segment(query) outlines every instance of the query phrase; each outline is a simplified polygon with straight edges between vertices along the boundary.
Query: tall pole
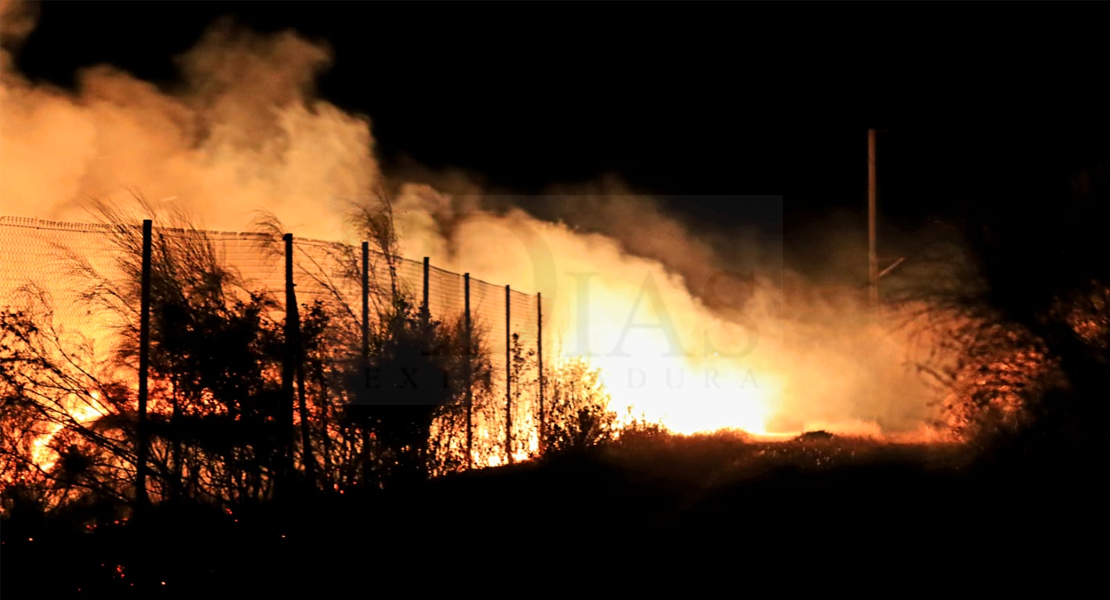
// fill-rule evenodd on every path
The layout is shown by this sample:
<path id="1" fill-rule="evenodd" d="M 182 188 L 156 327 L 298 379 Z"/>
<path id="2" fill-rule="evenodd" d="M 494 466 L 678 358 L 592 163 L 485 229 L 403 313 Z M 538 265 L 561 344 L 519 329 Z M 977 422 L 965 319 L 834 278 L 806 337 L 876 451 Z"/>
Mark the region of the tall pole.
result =
<path id="1" fill-rule="evenodd" d="M 544 378 L 543 355 L 543 326 L 542 303 L 542 293 L 537 293 L 537 352 L 538 376 L 539 418 L 539 427 L 538 446 L 541 453 L 544 448 L 545 420 L 544 401 Z"/>
<path id="2" fill-rule="evenodd" d="M 138 439 L 136 474 L 136 506 L 145 506 L 148 501 L 146 485 L 148 442 L 147 437 L 148 376 L 149 368 L 151 273 L 152 251 L 152 220 L 143 220 L 140 314 L 140 334 L 137 431 Z"/>
<path id="3" fill-rule="evenodd" d="M 510 313 L 511 302 L 510 293 L 511 295 L 510 286 L 506 284 L 505 289 L 506 331 L 506 429 L 505 441 L 507 456 L 507 462 L 511 464 L 513 462 L 512 449 L 512 401 L 511 397 L 512 367 L 511 353 L 512 351 Z"/>
<path id="4" fill-rule="evenodd" d="M 472 399 L 472 333 L 470 299 L 470 273 L 465 273 L 464 278 L 464 310 L 466 345 L 465 355 L 466 367 L 466 437 L 467 469 L 472 468 L 473 459 L 472 448 Z"/>
<path id="5" fill-rule="evenodd" d="M 876 129 L 868 129 L 868 223 L 869 245 L 869 298 L 872 308 L 877 308 L 879 304 L 879 279 L 877 249 L 877 176 L 876 153 Z"/>

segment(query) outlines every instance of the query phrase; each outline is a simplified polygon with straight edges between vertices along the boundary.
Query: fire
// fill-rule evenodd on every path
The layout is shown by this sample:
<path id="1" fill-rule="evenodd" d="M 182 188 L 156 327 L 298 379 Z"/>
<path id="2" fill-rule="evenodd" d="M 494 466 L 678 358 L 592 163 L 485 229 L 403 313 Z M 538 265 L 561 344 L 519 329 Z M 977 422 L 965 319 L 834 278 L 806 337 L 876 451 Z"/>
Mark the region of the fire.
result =
<path id="1" fill-rule="evenodd" d="M 85 424 L 105 415 L 106 411 L 98 405 L 101 397 L 97 391 L 89 391 L 89 397 L 93 402 L 85 401 L 76 397 L 76 395 L 70 394 L 65 403 L 65 410 L 74 421 L 79 424 Z M 45 470 L 51 469 L 56 463 L 58 455 L 50 446 L 58 432 L 63 428 L 63 424 L 54 424 L 50 431 L 37 437 L 32 443 L 32 458 L 36 465 Z"/>
<path id="2" fill-rule="evenodd" d="M 645 329 L 629 332 L 621 331 L 622 324 L 609 320 L 598 320 L 602 324 L 590 331 L 600 339 L 623 340 L 625 345 L 618 351 L 587 357 L 601 371 L 602 379 L 612 396 L 613 406 L 621 410 L 623 419 L 637 418 L 661 424 L 675 433 L 689 434 L 724 429 L 740 429 L 753 433 L 765 433 L 780 387 L 770 370 L 759 370 L 741 359 L 701 354 L 674 356 L 664 332 Z M 622 303 L 617 300 L 614 310 Z"/>
<path id="3" fill-rule="evenodd" d="M 843 315 L 835 306 L 803 303 L 792 310 L 834 325 L 814 334 L 805 329 L 792 347 L 782 341 L 785 324 L 763 307 L 782 291 L 766 286 L 754 302 L 736 309 L 747 316 L 739 320 L 703 303 L 704 291 L 689 278 L 734 266 L 712 252 L 702 236 L 617 187 L 569 189 L 583 202 L 568 202 L 554 223 L 520 209 L 538 199 L 486 203 L 479 185 L 458 172 L 426 175 L 420 184 L 385 178 L 376 160 L 370 122 L 314 95 L 313 80 L 333 60 L 329 49 L 288 32 L 268 37 L 224 24 L 211 30 L 178 61 L 184 66 L 180 86 L 155 86 L 113 68 L 96 67 L 80 72 L 74 93 L 38 84 L 20 75 L 5 54 L 0 85 L 0 145 L 10 150 L 0 154 L 0 193 L 7 213 L 77 221 L 86 217 L 75 198 L 121 199 L 134 189 L 190 211 L 206 229 L 243 231 L 255 209 L 269 208 L 301 238 L 336 239 L 345 202 L 365 200 L 379 187 L 400 188 L 395 209 L 405 256 L 419 260 L 428 255 L 436 267 L 542 294 L 555 303 L 546 330 L 549 356 L 584 357 L 600 370 L 620 417 L 657 421 L 675 432 L 690 433 L 730 428 L 761 432 L 800 428 L 804 422 L 924 422 L 930 398 L 907 388 L 900 358 L 864 335 L 845 343 L 837 326 Z M 573 223 L 598 223 L 605 233 L 577 231 Z M 874 383 L 898 392 L 881 398 L 868 387 Z M 451 196 L 425 184 L 430 181 L 463 193 Z M 605 201 L 620 197 L 615 210 L 597 210 Z M 736 235 L 736 245 L 757 244 Z"/>
<path id="4" fill-rule="evenodd" d="M 545 315 L 545 348 L 552 347 L 561 359 L 582 358 L 598 370 L 622 424 L 634 419 L 660 424 L 672 432 L 685 434 L 736 428 L 755 433 L 765 432 L 785 387 L 777 362 L 780 353 L 779 326 L 758 301 L 748 308 L 751 313 L 734 319 L 711 310 L 687 288 L 686 282 L 658 261 L 626 254 L 614 239 L 598 235 L 583 235 L 562 224 L 544 222 L 518 212 L 501 217 L 482 212 L 459 214 L 452 244 L 434 236 L 427 226 L 430 205 L 443 206 L 441 201 L 428 199 L 425 191 L 410 189 L 410 195 L 402 196 L 402 243 L 429 254 L 446 254 L 451 244 L 457 249 L 445 268 L 470 271 L 476 277 L 529 283 L 554 303 L 551 315 Z M 514 240 L 524 245 L 524 252 L 491 251 L 488 239 Z"/>

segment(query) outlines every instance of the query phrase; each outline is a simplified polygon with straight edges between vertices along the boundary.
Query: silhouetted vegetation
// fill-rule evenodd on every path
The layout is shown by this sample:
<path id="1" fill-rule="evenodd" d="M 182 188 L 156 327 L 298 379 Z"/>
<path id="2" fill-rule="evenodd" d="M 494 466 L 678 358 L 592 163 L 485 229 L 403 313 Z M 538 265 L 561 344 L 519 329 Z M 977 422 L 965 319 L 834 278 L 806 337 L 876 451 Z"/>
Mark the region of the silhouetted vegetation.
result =
<path id="1" fill-rule="evenodd" d="M 0 330 L 5 342 L 0 371 L 3 496 L 8 507 L 53 512 L 85 501 L 108 506 L 117 517 L 136 501 L 134 482 L 139 443 L 134 375 L 139 349 L 138 311 L 142 263 L 140 218 L 156 219 L 152 253 L 150 387 L 146 427 L 148 491 L 155 503 L 197 503 L 234 510 L 312 491 L 333 493 L 411 485 L 466 468 L 466 390 L 471 390 L 476 412 L 505 405 L 505 396 L 496 394 L 486 331 L 478 326 L 467 332 L 462 318 L 438 319 L 413 301 L 398 278 L 398 251 L 389 198 L 383 196 L 379 205 L 360 208 L 354 219 L 376 245 L 371 262 L 374 306 L 365 339 L 358 313 L 343 289 L 361 280 L 360 258 L 343 245 L 327 249 L 333 265 L 307 272 L 327 292 L 289 312 L 285 303 L 253 285 L 222 261 L 214 243 L 182 214 L 161 215 L 140 199 L 133 210 L 97 203 L 116 250 L 115 272 L 101 272 L 76 250 L 66 250 L 67 265 L 88 284 L 82 296 L 93 313 L 108 316 L 120 340 L 106 361 L 96 362 L 89 346 L 53 326 L 49 296 L 31 286 L 24 290 L 22 307 L 3 313 Z M 614 421 L 596 373 L 580 361 L 555 368 L 545 379 L 549 404 L 547 443 L 553 453 L 591 447 L 611 437 Z M 537 426 L 536 402 L 539 383 L 535 352 L 512 335 L 512 407 L 521 413 L 517 429 Z M 258 248 L 281 258 L 282 225 L 270 214 L 256 220 Z M 475 423 L 493 442 L 474 452 L 478 465 L 505 461 L 499 421 Z M 531 453 L 528 436 L 516 432 L 514 452 Z"/>
<path id="2" fill-rule="evenodd" d="M 1049 471 L 1061 456 L 1092 458 L 1105 444 L 1106 365 L 1110 357 L 1110 273 L 1099 248 L 1107 209 L 1105 165 L 1095 163 L 1073 170 L 1066 176 L 1052 169 L 1030 167 L 1023 176 L 974 191 L 982 196 L 956 232 L 944 232 L 916 261 L 931 271 L 927 289 L 902 289 L 891 300 L 913 309 L 915 325 L 934 351 L 918 364 L 942 386 L 946 421 L 953 430 L 983 449 L 985 458 L 1007 461 L 1014 469 L 1027 470 L 1033 460 Z M 970 240 L 970 256 L 953 253 L 952 236 Z"/>
<path id="3" fill-rule="evenodd" d="M 120 277 L 98 272 L 77 254 L 68 258 L 89 285 L 84 301 L 113 317 L 121 342 L 108 361 L 97 362 L 88 342 L 53 326 L 50 297 L 31 286 L 21 291 L 21 302 L 0 314 L 0 470 L 6 589 L 14 589 L 10 573 L 40 582 L 45 592 L 120 594 L 133 588 L 147 594 L 166 583 L 178 594 L 230 588 L 257 593 L 348 582 L 369 563 L 383 581 L 415 554 L 443 547 L 458 555 L 441 568 L 471 569 L 519 546 L 539 565 L 567 558 L 561 545 L 624 553 L 653 563 L 652 548 L 705 548 L 721 539 L 760 545 L 763 559 L 798 550 L 797 536 L 831 535 L 865 549 L 899 523 L 898 534 L 924 540 L 938 531 L 974 532 L 1003 551 L 1015 541 L 1012 523 L 983 523 L 981 506 L 1023 518 L 1040 510 L 1080 527 L 1091 478 L 1072 477 L 1100 459 L 1110 333 L 1110 275 L 1066 229 L 1101 215 L 1104 200 L 1098 178 L 1085 180 L 1060 226 L 994 217 L 976 242 L 983 257 L 974 285 L 933 288 L 913 323 L 938 352 L 918 362 L 943 388 L 947 424 L 979 451 L 973 463 L 962 444 L 895 444 L 816 431 L 782 442 L 730 432 L 680 437 L 638 420 L 621 427 L 597 371 L 581 359 L 545 364 L 543 431 L 535 440 L 523 432 L 539 430 L 537 356 L 512 335 L 508 400 L 493 371 L 487 331 L 427 313 L 399 283 L 397 241 L 388 197 L 355 217 L 373 242 L 374 306 L 367 336 L 345 289 L 360 282 L 360 259 L 349 247 L 330 248 L 330 265 L 307 274 L 329 292 L 298 305 L 294 329 L 283 301 L 257 289 L 221 261 L 212 243 L 181 214 L 162 220 L 154 241 L 148 467 L 152 508 L 133 513 L 138 437 L 134 377 L 138 344 L 139 216 L 159 216 L 142 204 L 138 214 L 100 206 L 118 249 Z M 466 455 L 467 388 L 490 441 Z M 275 218 L 259 220 L 258 244 L 274 250 L 284 232 Z M 506 464 L 509 453 L 545 459 L 493 470 L 467 470 L 469 457 L 478 465 Z M 1033 257 L 1029 245 L 1077 259 L 1074 268 Z M 888 300 L 912 308 L 924 298 L 915 289 Z M 1034 493 L 1047 484 L 1062 497 L 1048 502 Z M 352 539 L 366 547 L 347 552 Z M 512 449 L 500 442 L 512 431 Z"/>

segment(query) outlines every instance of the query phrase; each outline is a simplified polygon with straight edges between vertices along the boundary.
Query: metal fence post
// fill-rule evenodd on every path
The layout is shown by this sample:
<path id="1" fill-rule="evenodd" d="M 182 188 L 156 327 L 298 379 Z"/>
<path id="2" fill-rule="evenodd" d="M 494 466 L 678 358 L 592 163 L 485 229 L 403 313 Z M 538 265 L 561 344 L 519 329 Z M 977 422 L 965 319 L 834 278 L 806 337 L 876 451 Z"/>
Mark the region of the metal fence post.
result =
<path id="1" fill-rule="evenodd" d="M 147 431 L 148 380 L 149 366 L 151 282 L 152 242 L 152 220 L 143 220 L 142 231 L 142 256 L 140 302 L 140 338 L 139 361 L 138 402 L 137 433 L 138 439 L 135 491 L 137 506 L 145 506 L 148 502 L 146 486 L 148 446 Z"/>
<path id="2" fill-rule="evenodd" d="M 424 257 L 423 262 L 423 287 L 422 310 L 422 316 L 426 326 L 430 320 L 429 293 L 429 281 L 430 261 L 430 257 Z"/>
<path id="3" fill-rule="evenodd" d="M 293 235 L 288 233 L 283 235 L 285 257 L 285 316 L 284 337 L 285 335 L 282 377 L 283 418 L 285 422 L 283 429 L 283 441 L 286 453 L 283 477 L 287 478 L 292 475 L 294 462 L 293 451 L 294 427 L 293 422 L 294 404 L 295 353 L 294 342 L 294 316 L 296 312 L 296 300 L 293 285 Z"/>
<path id="4" fill-rule="evenodd" d="M 511 395 L 512 381 L 512 352 L 511 329 L 511 293 L 510 286 L 506 284 L 505 289 L 506 347 L 506 428 L 505 440 L 507 456 L 507 463 L 511 464 L 513 461 L 512 448 L 512 399 Z"/>
<path id="5" fill-rule="evenodd" d="M 472 363 L 473 359 L 472 350 L 472 332 L 470 298 L 470 273 L 465 273 L 464 278 L 464 306 L 465 340 L 466 345 L 465 354 L 466 413 L 466 437 L 467 469 L 472 468 L 473 464 L 472 442 L 473 438 L 472 423 L 472 405 L 473 401 L 472 390 Z"/>
<path id="6" fill-rule="evenodd" d="M 545 420 L 544 393 L 544 376 L 543 353 L 543 323 L 542 300 L 542 293 L 537 293 L 537 353 L 538 375 L 539 423 L 538 448 L 542 454 L 544 447 Z"/>
<path id="7" fill-rule="evenodd" d="M 368 359 L 369 349 L 369 243 L 365 241 L 361 245 L 361 260 L 362 264 L 361 275 L 362 296 L 361 317 L 361 354 L 364 360 Z M 366 369 L 366 364 L 362 366 Z"/>

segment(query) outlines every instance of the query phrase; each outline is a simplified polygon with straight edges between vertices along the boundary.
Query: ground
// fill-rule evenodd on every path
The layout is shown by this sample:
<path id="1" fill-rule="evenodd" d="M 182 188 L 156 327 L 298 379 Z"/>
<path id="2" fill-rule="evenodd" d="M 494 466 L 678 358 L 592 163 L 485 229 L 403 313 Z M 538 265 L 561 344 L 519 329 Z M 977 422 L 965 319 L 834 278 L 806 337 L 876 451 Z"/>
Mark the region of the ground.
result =
<path id="1" fill-rule="evenodd" d="M 2 528 L 4 597 L 179 597 L 289 594 L 296 590 L 363 597 L 372 589 L 426 590 L 440 586 L 517 590 L 517 584 L 596 591 L 613 586 L 626 592 L 718 576 L 793 590 L 821 572 L 879 580 L 984 575 L 989 564 L 1011 570 L 1030 560 L 1039 566 L 1029 576 L 1062 562 L 1074 570 L 1099 555 L 1082 551 L 1076 536 L 1102 530 L 1096 496 L 1082 496 L 1063 476 L 1057 481 L 984 471 L 966 446 L 912 445 L 830 436 L 773 442 L 752 441 L 734 433 L 691 437 L 654 436 L 632 439 L 592 452 L 439 479 L 421 487 L 387 494 L 347 493 L 229 514 L 192 507 L 164 507 L 151 513 L 147 527 L 108 523 L 82 534 L 57 523 L 7 520 Z"/>

